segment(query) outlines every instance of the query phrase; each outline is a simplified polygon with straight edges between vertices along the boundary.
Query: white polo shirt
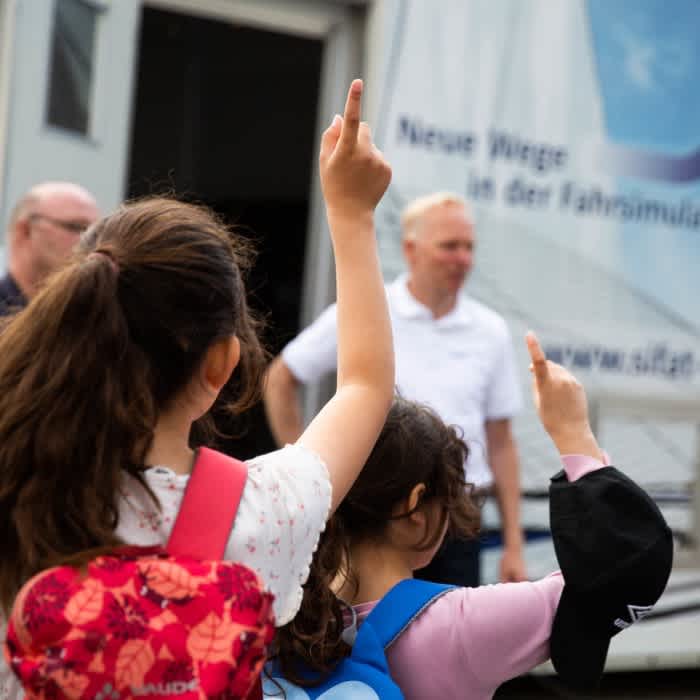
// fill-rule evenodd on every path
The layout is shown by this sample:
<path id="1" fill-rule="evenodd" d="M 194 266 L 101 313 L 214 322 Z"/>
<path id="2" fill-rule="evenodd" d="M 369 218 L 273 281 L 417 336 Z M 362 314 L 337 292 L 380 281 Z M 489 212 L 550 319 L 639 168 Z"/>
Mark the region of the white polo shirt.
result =
<path id="1" fill-rule="evenodd" d="M 407 276 L 403 275 L 386 287 L 388 303 L 392 321 L 396 359 L 396 384 L 403 397 L 430 405 L 446 422 L 460 427 L 471 452 L 465 466 L 467 480 L 479 487 L 489 486 L 493 480 L 487 461 L 485 421 L 512 417 L 521 407 L 521 398 L 510 335 L 504 320 L 498 314 L 471 298 L 461 295 L 455 308 L 445 316 L 435 320 L 431 311 L 412 296 L 407 288 Z M 336 328 L 336 307 L 334 303 L 283 349 L 282 355 L 285 363 L 300 382 L 307 383 L 315 381 L 336 368 L 337 333 Z"/>

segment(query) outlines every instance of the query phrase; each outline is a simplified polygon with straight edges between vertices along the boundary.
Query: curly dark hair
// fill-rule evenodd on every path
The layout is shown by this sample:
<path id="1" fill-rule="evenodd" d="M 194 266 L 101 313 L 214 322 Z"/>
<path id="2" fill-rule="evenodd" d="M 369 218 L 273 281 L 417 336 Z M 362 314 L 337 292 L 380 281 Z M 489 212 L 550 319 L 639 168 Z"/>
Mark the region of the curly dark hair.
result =
<path id="1" fill-rule="evenodd" d="M 429 502 L 441 504 L 439 522 L 430 522 L 430 509 L 425 509 L 427 521 L 425 535 L 415 548 L 426 551 L 438 544 L 447 523 L 450 534 L 466 538 L 476 536 L 479 526 L 479 510 L 472 496 L 473 488 L 464 479 L 464 465 L 469 449 L 454 427 L 447 425 L 428 407 L 397 396 L 375 446 L 357 480 L 326 527 L 313 560 L 300 609 L 294 620 L 278 630 L 274 653 L 282 675 L 297 685 L 312 686 L 323 682 L 341 659 L 349 654 L 350 648 L 342 639 L 344 603 L 333 594 L 331 583 L 346 580 L 358 591 L 359 581 L 352 569 L 350 550 L 354 544 L 382 538 L 391 520 L 407 517 Z M 395 506 L 409 497 L 414 487 L 422 482 L 426 489 L 413 511 L 394 516 Z"/>

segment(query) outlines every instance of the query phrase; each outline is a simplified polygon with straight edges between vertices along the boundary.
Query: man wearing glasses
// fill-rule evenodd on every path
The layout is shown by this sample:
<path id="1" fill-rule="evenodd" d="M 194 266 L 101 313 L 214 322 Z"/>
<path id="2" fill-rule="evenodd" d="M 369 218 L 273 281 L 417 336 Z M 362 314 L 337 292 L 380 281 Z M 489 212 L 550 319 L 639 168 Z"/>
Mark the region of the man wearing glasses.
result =
<path id="1" fill-rule="evenodd" d="M 26 305 L 48 275 L 57 269 L 70 255 L 78 241 L 81 233 L 99 217 L 99 211 L 94 197 L 80 185 L 66 182 L 47 182 L 35 186 L 22 197 L 13 210 L 6 235 L 7 257 L 7 275 L 0 280 L 0 317 Z"/>

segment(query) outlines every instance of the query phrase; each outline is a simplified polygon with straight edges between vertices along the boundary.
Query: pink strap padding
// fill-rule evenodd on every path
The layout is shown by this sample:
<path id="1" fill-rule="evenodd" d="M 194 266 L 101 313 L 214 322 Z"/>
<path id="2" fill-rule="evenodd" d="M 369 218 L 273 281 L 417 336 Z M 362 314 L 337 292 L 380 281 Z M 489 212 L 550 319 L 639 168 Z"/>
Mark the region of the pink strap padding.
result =
<path id="1" fill-rule="evenodd" d="M 244 463 L 214 450 L 202 447 L 198 451 L 194 467 L 186 488 L 183 500 L 166 548 L 170 554 L 188 556 L 200 559 L 222 559 L 231 532 L 247 477 L 247 468 Z"/>

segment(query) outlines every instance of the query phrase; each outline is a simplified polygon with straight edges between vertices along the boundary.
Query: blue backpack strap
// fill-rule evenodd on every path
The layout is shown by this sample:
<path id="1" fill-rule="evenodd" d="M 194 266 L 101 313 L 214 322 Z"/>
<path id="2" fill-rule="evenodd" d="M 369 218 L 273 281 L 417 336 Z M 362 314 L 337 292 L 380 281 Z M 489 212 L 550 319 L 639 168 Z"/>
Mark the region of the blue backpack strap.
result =
<path id="1" fill-rule="evenodd" d="M 360 635 L 364 626 L 371 621 L 371 626 L 384 649 L 390 646 L 421 612 L 439 597 L 452 590 L 456 586 L 441 584 L 415 579 L 405 579 L 397 584 L 387 593 L 378 602 L 367 617 L 364 624 L 360 628 Z"/>

